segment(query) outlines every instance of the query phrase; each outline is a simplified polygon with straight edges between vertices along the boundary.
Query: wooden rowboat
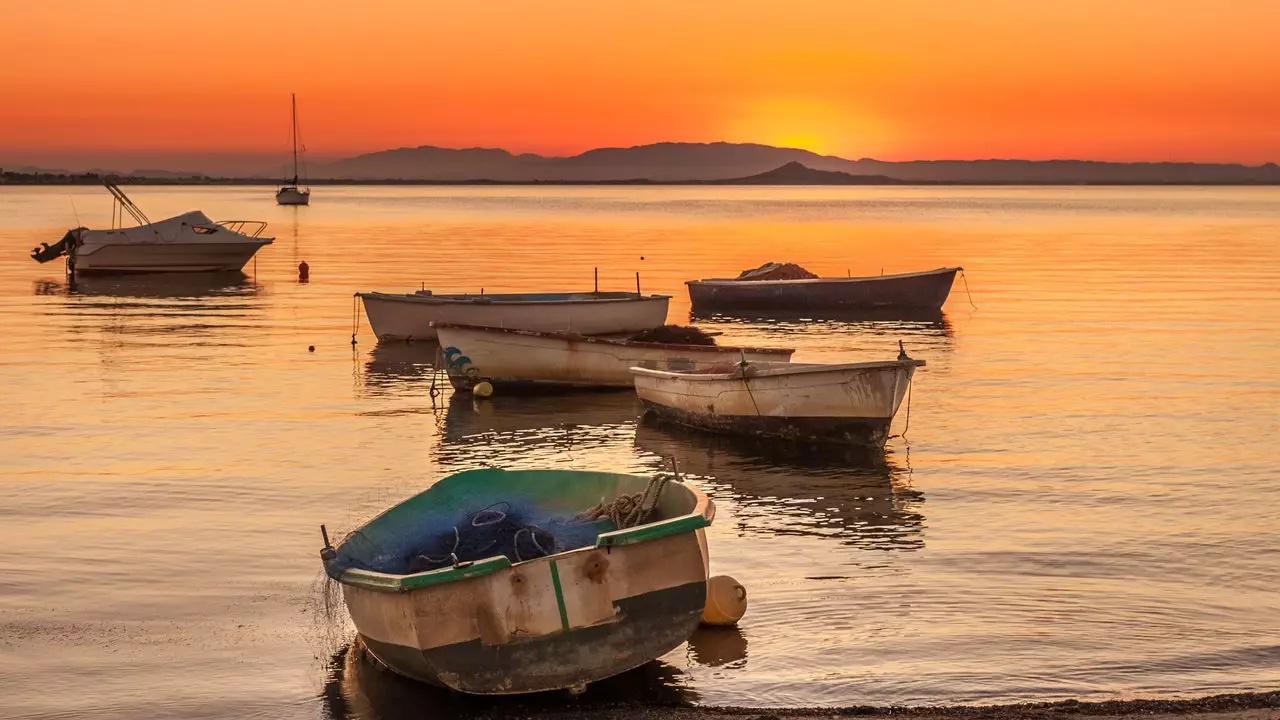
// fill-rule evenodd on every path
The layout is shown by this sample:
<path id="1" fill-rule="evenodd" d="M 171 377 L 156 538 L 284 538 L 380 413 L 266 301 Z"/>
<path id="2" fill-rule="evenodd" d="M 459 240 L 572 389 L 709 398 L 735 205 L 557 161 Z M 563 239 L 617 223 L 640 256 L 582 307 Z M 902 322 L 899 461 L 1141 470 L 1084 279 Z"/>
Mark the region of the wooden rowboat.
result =
<path id="1" fill-rule="evenodd" d="M 385 512 L 321 553 L 327 575 L 341 585 L 345 604 L 367 651 L 397 674 L 471 694 L 512 694 L 578 688 L 653 661 L 687 640 L 698 625 L 706 602 L 708 563 L 705 529 L 714 517 L 714 504 L 695 488 L 666 475 L 653 478 L 599 472 L 480 469 L 455 474 Z M 639 496 L 638 505 L 652 511 L 622 529 L 611 519 L 584 520 L 578 513 L 626 496 Z M 494 535 L 493 544 L 473 533 L 505 523 L 520 525 L 514 537 Z M 429 560 L 428 569 L 415 572 L 414 562 Z"/>
<path id="2" fill-rule="evenodd" d="M 677 372 L 632 368 L 637 393 L 649 412 L 678 423 L 715 432 L 753 435 L 793 441 L 883 447 L 888 437 L 890 425 L 907 392 L 916 368 L 926 363 L 908 358 L 895 361 L 845 364 L 743 363 L 730 369 L 699 372 Z"/>
<path id="3" fill-rule="evenodd" d="M 433 328 L 437 331 L 450 381 L 455 389 L 469 392 L 478 382 L 485 381 L 499 388 L 532 389 L 579 388 L 631 388 L 633 384 L 630 368 L 635 366 L 671 370 L 698 370 L 745 358 L 749 361 L 788 361 L 794 350 L 774 348 L 744 348 L 708 345 L 671 344 L 590 337 L 580 335 L 436 323 Z"/>
<path id="4" fill-rule="evenodd" d="M 379 340 L 416 340 L 437 338 L 432 323 L 456 323 L 477 326 L 525 329 L 549 332 L 571 332 L 589 335 L 633 333 L 661 326 L 666 320 L 670 296 L 617 292 L 436 295 L 427 290 L 413 293 L 393 294 L 377 292 L 355 294 L 362 299 L 371 328 Z"/>
<path id="5" fill-rule="evenodd" d="M 703 279 L 686 282 L 694 313 L 734 312 L 877 311 L 939 311 L 949 295 L 955 276 L 963 268 L 949 267 L 930 271 L 865 277 L 774 280 Z"/>

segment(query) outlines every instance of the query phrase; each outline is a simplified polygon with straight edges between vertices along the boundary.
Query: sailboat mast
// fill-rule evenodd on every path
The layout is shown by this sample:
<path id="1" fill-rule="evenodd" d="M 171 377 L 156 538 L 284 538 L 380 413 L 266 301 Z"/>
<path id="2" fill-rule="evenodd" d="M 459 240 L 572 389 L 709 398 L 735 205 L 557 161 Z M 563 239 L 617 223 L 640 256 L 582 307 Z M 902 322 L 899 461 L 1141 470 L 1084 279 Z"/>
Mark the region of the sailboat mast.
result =
<path id="1" fill-rule="evenodd" d="M 291 138 L 293 158 L 293 168 L 294 172 L 292 184 L 296 186 L 298 182 L 297 140 L 296 98 L 296 94 L 291 93 Z"/>

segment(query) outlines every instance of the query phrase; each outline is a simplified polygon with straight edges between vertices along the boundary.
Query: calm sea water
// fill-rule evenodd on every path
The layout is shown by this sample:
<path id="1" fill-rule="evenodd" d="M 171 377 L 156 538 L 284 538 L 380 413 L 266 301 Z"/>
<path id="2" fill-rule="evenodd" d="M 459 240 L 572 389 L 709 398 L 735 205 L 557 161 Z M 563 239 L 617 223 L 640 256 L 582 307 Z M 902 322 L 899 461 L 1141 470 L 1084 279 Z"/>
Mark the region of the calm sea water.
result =
<path id="1" fill-rule="evenodd" d="M 110 198 L 98 188 L 0 188 L 0 544 L 0 684 L 6 717 L 384 717 L 485 708 L 377 673 L 342 650 L 349 633 L 318 613 L 320 523 L 342 531 L 450 472 L 483 464 L 652 472 L 672 455 L 721 510 L 710 533 L 713 572 L 733 574 L 749 588 L 751 609 L 737 630 L 703 631 L 658 663 L 593 689 L 582 701 L 634 699 L 741 705 L 925 704 L 1190 695 L 1280 687 L 1280 217 L 1278 189 L 317 188 L 312 208 L 277 208 L 269 188 L 137 188 L 129 191 L 153 219 L 197 207 L 218 218 L 267 219 L 276 238 L 242 279 L 184 277 L 66 281 L 60 264 L 36 265 L 26 253 L 77 224 L 106 225 Z M 790 452 L 639 424 L 637 404 L 626 393 L 545 399 L 429 397 L 431 351 L 404 345 L 376 347 L 364 321 L 351 347 L 354 290 L 431 288 L 440 291 L 587 289 L 598 266 L 603 287 L 670 292 L 672 322 L 689 320 L 684 279 L 729 275 L 772 259 L 798 262 L 825 275 L 872 274 L 964 265 L 976 311 L 959 281 L 940 322 L 711 322 L 728 343 L 796 346 L 796 360 L 850 361 L 892 358 L 899 340 L 929 365 L 917 375 L 906 438 L 894 439 L 881 459 Z M 311 283 L 295 282 L 299 261 L 311 264 Z"/>

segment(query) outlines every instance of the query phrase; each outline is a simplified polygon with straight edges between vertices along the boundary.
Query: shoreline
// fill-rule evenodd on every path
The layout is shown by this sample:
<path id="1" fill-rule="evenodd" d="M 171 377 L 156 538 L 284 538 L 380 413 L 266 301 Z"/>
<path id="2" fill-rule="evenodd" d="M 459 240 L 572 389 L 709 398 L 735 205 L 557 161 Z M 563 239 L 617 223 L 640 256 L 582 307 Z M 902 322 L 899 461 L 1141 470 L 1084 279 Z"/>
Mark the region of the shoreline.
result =
<path id="1" fill-rule="evenodd" d="M 544 718 L 589 718 L 596 720 L 635 718 L 642 720 L 721 720 L 735 718 L 753 718 L 759 720 L 785 720 L 804 718 L 872 717 L 897 717 L 918 720 L 949 720 L 1034 718 L 1038 720 L 1053 720 L 1073 718 L 1120 718 L 1138 716 L 1151 719 L 1182 718 L 1201 720 L 1280 720 L 1280 690 L 1215 695 L 1189 699 L 1167 700 L 1149 700 L 1066 701 L 996 705 L 923 706 L 919 707 L 874 706 L 757 708 L 727 706 L 705 707 L 680 705 L 654 706 L 627 704 L 578 708 L 568 707 L 559 709 L 539 708 L 537 715 Z M 497 715 L 481 715 L 477 717 L 510 716 L 506 711 Z"/>

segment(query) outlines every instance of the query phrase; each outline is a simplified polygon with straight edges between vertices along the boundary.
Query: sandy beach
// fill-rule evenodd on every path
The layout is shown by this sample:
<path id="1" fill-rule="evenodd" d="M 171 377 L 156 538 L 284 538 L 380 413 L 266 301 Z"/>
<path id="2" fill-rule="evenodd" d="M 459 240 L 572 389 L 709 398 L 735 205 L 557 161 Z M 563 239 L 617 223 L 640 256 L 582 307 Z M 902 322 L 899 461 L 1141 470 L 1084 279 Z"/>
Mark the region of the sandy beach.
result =
<path id="1" fill-rule="evenodd" d="M 856 706 L 837 708 L 783 708 L 771 709 L 726 707 L 704 708 L 677 707 L 657 708 L 620 707 L 605 709 L 597 708 L 533 713 L 540 718 L 589 718 L 593 720 L 728 720 L 768 720 L 817 719 L 851 717 L 892 717 L 916 720 L 1013 720 L 1017 719 L 1054 720 L 1073 718 L 1088 718 L 1092 720 L 1141 717 L 1150 720 L 1274 720 L 1280 717 L 1280 691 L 1273 692 L 1218 695 L 1186 700 L 1149 700 L 1086 702 L 1069 701 L 1054 703 L 928 708 L 907 708 Z"/>

